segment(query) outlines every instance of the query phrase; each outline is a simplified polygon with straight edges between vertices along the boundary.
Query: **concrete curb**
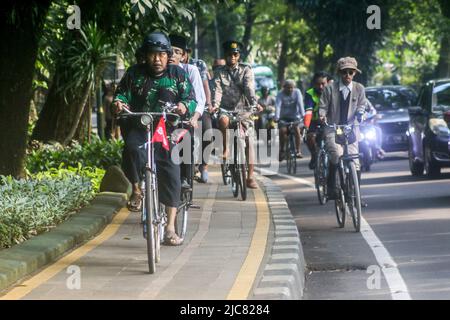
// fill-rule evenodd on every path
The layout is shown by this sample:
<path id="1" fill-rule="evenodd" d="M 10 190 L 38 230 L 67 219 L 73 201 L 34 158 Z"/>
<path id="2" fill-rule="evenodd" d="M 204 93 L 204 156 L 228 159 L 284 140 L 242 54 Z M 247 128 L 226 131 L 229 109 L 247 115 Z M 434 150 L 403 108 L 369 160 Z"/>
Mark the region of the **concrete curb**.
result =
<path id="1" fill-rule="evenodd" d="M 270 179 L 259 175 L 257 178 L 263 186 L 268 201 L 268 205 L 271 212 L 274 229 L 274 234 L 272 246 L 269 259 L 264 268 L 260 282 L 255 287 L 251 299 L 266 300 L 297 300 L 302 299 L 305 283 L 305 273 L 306 265 L 304 257 L 299 233 L 295 222 L 280 188 Z"/>
<path id="2" fill-rule="evenodd" d="M 102 231 L 106 225 L 110 223 L 113 217 L 126 203 L 127 195 L 121 193 L 103 192 L 98 194 L 90 204 L 82 209 L 76 214 L 50 231 L 32 238 L 23 243 L 4 250 L 0 251 L 0 292 L 8 288 L 21 279 L 34 273 L 43 267 L 57 260 L 67 252 L 73 249 L 96 235 Z"/>

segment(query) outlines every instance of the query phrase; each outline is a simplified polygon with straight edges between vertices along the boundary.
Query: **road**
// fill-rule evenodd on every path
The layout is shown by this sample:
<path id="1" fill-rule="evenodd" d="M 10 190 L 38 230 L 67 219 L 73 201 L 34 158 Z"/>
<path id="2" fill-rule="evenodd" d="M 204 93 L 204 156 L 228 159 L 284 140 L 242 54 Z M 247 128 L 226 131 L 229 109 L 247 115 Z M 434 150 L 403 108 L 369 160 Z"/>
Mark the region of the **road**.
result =
<path id="1" fill-rule="evenodd" d="M 380 249 L 384 247 L 397 266 L 398 277 L 402 278 L 407 290 L 406 297 L 413 299 L 450 299 L 450 170 L 444 168 L 442 177 L 435 180 L 412 177 L 409 171 L 407 153 L 394 153 L 387 156 L 384 160 L 373 165 L 371 172 L 363 173 L 362 194 L 368 204 L 368 208 L 363 208 L 363 215 L 370 227 L 381 242 L 381 246 L 368 243 L 362 233 L 355 233 L 349 218 L 344 229 L 338 229 L 334 209 L 334 202 L 321 206 L 318 202 L 316 192 L 311 186 L 313 182 L 312 172 L 307 167 L 309 156 L 302 160 L 295 180 L 286 176 L 286 168 L 282 165 L 279 172 L 285 175 L 270 176 L 281 187 L 296 221 L 300 232 L 306 261 L 308 268 L 305 295 L 305 299 L 395 299 L 395 283 L 388 284 L 385 272 L 381 269 L 373 248 Z"/>

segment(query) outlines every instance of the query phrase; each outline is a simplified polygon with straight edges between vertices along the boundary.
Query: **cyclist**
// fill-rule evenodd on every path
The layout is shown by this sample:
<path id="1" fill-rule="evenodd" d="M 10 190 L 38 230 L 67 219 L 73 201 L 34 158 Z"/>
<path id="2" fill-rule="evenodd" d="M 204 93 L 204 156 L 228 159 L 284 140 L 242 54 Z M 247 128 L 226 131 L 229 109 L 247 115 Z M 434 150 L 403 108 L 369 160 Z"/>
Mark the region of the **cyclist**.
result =
<path id="1" fill-rule="evenodd" d="M 226 62 L 226 66 L 219 66 L 214 73 L 214 85 L 213 106 L 215 111 L 221 108 L 232 111 L 249 111 L 252 106 L 256 106 L 257 103 L 254 86 L 254 76 L 250 65 L 239 62 L 241 48 L 243 45 L 233 39 L 222 44 Z M 248 177 L 246 183 L 248 188 L 257 189 L 257 184 L 253 176 L 254 170 L 254 124 L 249 115 L 242 120 L 243 126 L 247 132 L 248 138 L 246 145 L 246 152 L 249 156 L 248 158 L 249 162 Z M 219 112 L 219 127 L 223 136 L 223 158 L 227 159 L 229 155 L 228 153 L 226 131 L 229 127 L 230 121 L 229 117 L 225 114 Z M 258 105 L 258 112 L 263 109 Z"/>
<path id="2" fill-rule="evenodd" d="M 202 162 L 199 166 L 200 177 L 199 182 L 204 183 L 208 182 L 208 166 L 207 164 L 209 159 L 203 157 L 203 153 L 205 149 L 211 142 L 202 138 L 207 130 L 212 129 L 212 120 L 211 115 L 213 111 L 211 100 L 210 77 L 206 63 L 202 59 L 189 58 L 192 51 L 192 48 L 187 48 L 184 58 L 183 63 L 187 63 L 193 65 L 197 67 L 200 73 L 201 78 L 205 94 L 206 101 L 205 104 L 205 109 L 203 113 L 201 118 L 202 126 L 202 137 L 200 137 L 200 141 L 202 141 Z"/>
<path id="3" fill-rule="evenodd" d="M 190 115 L 194 113 L 196 106 L 193 89 L 187 74 L 181 67 L 167 64 L 172 52 L 170 41 L 164 33 L 158 32 L 152 32 L 144 38 L 141 48 L 145 58 L 145 62 L 131 66 L 121 80 L 116 92 L 114 103 L 117 113 L 128 107 L 134 112 L 161 112 L 161 103 L 170 102 L 177 104 L 176 112 L 181 115 Z M 180 179 L 180 166 L 173 162 L 170 151 L 166 150 L 161 143 L 155 143 L 155 154 L 159 201 L 166 206 L 166 211 L 168 218 L 165 235 L 165 245 L 180 245 L 183 241 L 175 234 L 175 224 L 176 212 L 180 199 L 181 186 Z M 122 168 L 125 174 L 132 184 L 132 193 L 128 206 L 131 211 L 139 211 L 142 207 L 142 194 L 139 185 L 146 160 L 145 150 L 142 146 L 146 143 L 147 136 L 145 130 L 140 128 L 134 120 L 130 119 L 121 124 L 125 145 L 123 152 Z"/>
<path id="4" fill-rule="evenodd" d="M 305 111 L 304 112 L 303 98 L 300 90 L 295 87 L 295 80 L 286 80 L 283 85 L 283 89 L 277 94 L 276 101 L 276 121 L 282 120 L 288 122 L 300 121 L 304 117 Z M 280 161 L 284 160 L 284 154 L 286 150 L 284 150 L 285 142 L 287 139 L 287 127 L 283 123 L 279 123 L 280 133 Z M 301 138 L 300 127 L 298 124 L 295 128 L 295 142 L 296 144 L 297 158 L 302 158 L 301 149 L 300 151 Z"/>
<path id="5" fill-rule="evenodd" d="M 365 90 L 362 84 L 353 81 L 356 72 L 362 73 L 357 67 L 357 62 L 355 58 L 351 57 L 344 57 L 337 60 L 337 70 L 340 76 L 339 80 L 334 82 L 330 85 L 326 86 L 320 98 L 319 115 L 321 122 L 327 121 L 330 124 L 342 125 L 355 123 L 355 120 L 361 121 L 366 102 Z M 325 136 L 326 149 L 330 156 L 330 162 L 328 180 L 329 199 L 336 199 L 336 180 L 335 182 L 337 165 L 339 161 L 339 157 L 343 154 L 343 150 L 341 146 L 335 143 L 335 131 L 327 130 Z M 348 148 L 350 154 L 359 154 L 358 145 L 358 141 L 353 142 Z M 358 179 L 360 182 L 361 175 L 359 159 L 355 159 L 355 163 L 358 175 Z M 359 130 L 355 129 L 356 138 L 359 136 Z"/>
<path id="6" fill-rule="evenodd" d="M 267 86 L 262 86 L 261 89 L 261 96 L 258 100 L 258 103 L 263 109 L 258 120 L 257 130 L 258 129 L 264 129 L 267 119 L 268 114 L 275 111 L 275 107 L 276 103 L 275 98 L 270 94 L 270 90 Z"/>
<path id="7" fill-rule="evenodd" d="M 324 88 L 327 84 L 327 73 L 321 71 L 314 74 L 312 81 L 312 87 L 306 91 L 304 101 L 305 108 L 305 112 L 310 111 L 312 112 L 312 119 L 310 124 L 307 130 L 307 138 L 306 142 L 309 150 L 311 154 L 311 159 L 308 167 L 312 170 L 315 167 L 317 151 L 317 143 L 316 139 L 317 133 L 317 128 L 319 124 L 319 108 L 320 96 Z"/>
<path id="8" fill-rule="evenodd" d="M 193 115 L 190 120 L 193 127 L 198 128 L 198 119 L 201 118 L 204 112 L 206 97 L 200 73 L 196 66 L 190 64 L 180 63 L 185 60 L 185 56 L 187 51 L 187 40 L 185 37 L 178 35 L 170 35 L 169 38 L 172 47 L 173 53 L 169 59 L 169 64 L 174 64 L 183 68 L 188 73 L 190 82 L 191 82 L 195 93 L 195 97 L 197 102 L 197 106 Z M 181 167 L 182 189 L 190 189 L 190 186 L 187 180 L 190 172 L 192 163 L 191 164 L 183 163 Z"/>

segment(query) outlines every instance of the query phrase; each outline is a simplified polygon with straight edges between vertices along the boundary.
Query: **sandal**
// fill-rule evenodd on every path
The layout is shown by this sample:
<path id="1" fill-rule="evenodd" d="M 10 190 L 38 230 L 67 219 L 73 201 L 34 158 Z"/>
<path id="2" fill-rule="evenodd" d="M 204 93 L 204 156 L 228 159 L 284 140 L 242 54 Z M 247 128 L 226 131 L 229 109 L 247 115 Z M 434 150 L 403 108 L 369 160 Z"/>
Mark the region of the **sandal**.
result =
<path id="1" fill-rule="evenodd" d="M 177 246 L 182 245 L 184 240 L 177 235 L 174 231 L 166 231 L 164 237 L 164 245 L 171 246 Z"/>
<path id="2" fill-rule="evenodd" d="M 142 210 L 143 196 L 142 194 L 132 194 L 129 201 L 128 200 L 127 206 L 128 210 L 134 212 L 139 212 Z"/>

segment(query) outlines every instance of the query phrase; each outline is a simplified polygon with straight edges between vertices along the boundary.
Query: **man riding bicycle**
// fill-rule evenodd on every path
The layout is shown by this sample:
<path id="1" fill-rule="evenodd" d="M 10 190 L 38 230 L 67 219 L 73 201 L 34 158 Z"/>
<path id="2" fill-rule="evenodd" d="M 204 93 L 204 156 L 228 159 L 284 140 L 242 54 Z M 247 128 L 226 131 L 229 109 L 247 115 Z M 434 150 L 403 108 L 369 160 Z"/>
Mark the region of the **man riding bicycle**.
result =
<path id="1" fill-rule="evenodd" d="M 243 45 L 233 40 L 222 43 L 225 55 L 226 65 L 218 67 L 214 73 L 214 85 L 213 106 L 214 110 L 225 109 L 231 111 L 246 111 L 250 112 L 251 107 L 257 106 L 257 103 L 254 86 L 254 76 L 251 67 L 247 64 L 239 62 L 241 47 Z M 250 117 L 250 113 L 241 121 L 247 132 L 248 138 L 246 145 L 246 152 L 249 156 L 248 177 L 246 183 L 248 188 L 256 189 L 257 185 L 253 176 L 254 170 L 254 149 L 253 145 L 254 137 L 254 124 Z M 219 112 L 219 127 L 222 133 L 224 150 L 223 151 L 223 158 L 227 159 L 229 155 L 226 132 L 230 124 L 230 119 L 226 113 Z M 258 106 L 258 111 L 262 111 L 262 107 Z"/>
<path id="2" fill-rule="evenodd" d="M 287 80 L 284 82 L 283 89 L 277 94 L 276 101 L 276 121 L 280 120 L 284 122 L 279 122 L 280 134 L 280 156 L 279 154 L 280 161 L 283 161 L 286 150 L 284 150 L 288 132 L 286 122 L 300 122 L 305 113 L 304 109 L 302 93 L 299 89 L 295 87 L 295 80 Z M 295 130 L 296 158 L 302 158 L 300 147 L 301 141 L 300 125 L 296 125 Z"/>
<path id="3" fill-rule="evenodd" d="M 114 103 L 117 113 L 128 107 L 132 112 L 162 112 L 161 106 L 167 102 L 176 104 L 175 112 L 185 116 L 194 114 L 196 106 L 192 85 L 189 81 L 187 73 L 180 67 L 175 65 L 168 65 L 169 58 L 172 54 L 172 48 L 168 37 L 160 32 L 153 32 L 144 38 L 140 51 L 144 54 L 145 62 L 137 64 L 129 68 L 121 80 L 116 92 Z M 175 234 L 175 224 L 176 212 L 180 199 L 181 188 L 180 177 L 180 166 L 174 163 L 171 157 L 172 142 L 169 151 L 164 149 L 161 143 L 156 142 L 154 146 L 155 150 L 156 169 L 157 173 L 159 201 L 165 205 L 168 218 L 165 235 L 165 243 L 169 245 L 180 245 L 183 241 Z M 122 167 L 125 174 L 132 184 L 132 194 L 127 207 L 132 211 L 140 211 L 142 207 L 142 193 L 139 186 L 146 161 L 145 146 L 147 139 L 146 131 L 137 124 L 132 118 L 120 124 L 121 125 L 125 146 L 123 152 Z M 168 127 L 168 134 L 175 128 Z"/>
<path id="4" fill-rule="evenodd" d="M 326 122 L 330 125 L 345 125 L 355 123 L 355 120 L 361 121 L 365 106 L 366 101 L 364 85 L 353 81 L 356 72 L 361 72 L 357 67 L 357 61 L 352 57 L 345 57 L 339 59 L 337 63 L 337 70 L 340 76 L 339 81 L 334 82 L 330 85 L 326 86 L 320 98 L 319 115 L 321 123 Z M 332 130 L 327 130 L 325 134 L 325 142 L 327 151 L 330 157 L 330 162 L 328 180 L 328 199 L 336 199 L 336 172 L 339 158 L 343 153 L 342 146 L 335 142 L 335 132 Z M 350 154 L 359 154 L 358 145 L 358 140 L 348 146 L 348 150 Z M 359 160 L 355 158 L 355 162 L 359 181 L 360 181 L 361 175 Z M 356 127 L 355 132 L 356 137 L 359 138 L 359 131 Z"/>
<path id="5" fill-rule="evenodd" d="M 309 165 L 309 169 L 313 170 L 316 162 L 317 148 L 317 131 L 319 123 L 319 107 L 320 97 L 324 89 L 327 84 L 327 73 L 321 71 L 314 74 L 312 81 L 312 87 L 306 91 L 304 101 L 305 108 L 305 112 L 312 111 L 312 117 L 311 122 L 307 128 L 307 138 L 306 142 L 309 150 L 311 154 L 311 159 Z M 307 126 L 306 122 L 304 126 Z"/>

